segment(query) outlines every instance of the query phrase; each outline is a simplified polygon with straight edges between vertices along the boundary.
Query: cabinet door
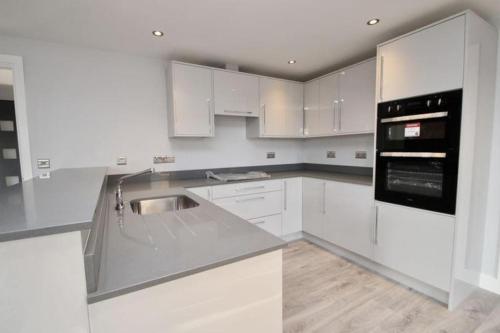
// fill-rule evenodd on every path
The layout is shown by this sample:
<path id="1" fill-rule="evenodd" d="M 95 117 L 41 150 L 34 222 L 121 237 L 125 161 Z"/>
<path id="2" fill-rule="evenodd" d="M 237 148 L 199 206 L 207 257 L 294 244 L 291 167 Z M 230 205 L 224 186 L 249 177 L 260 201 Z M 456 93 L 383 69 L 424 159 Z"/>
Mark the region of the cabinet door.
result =
<path id="1" fill-rule="evenodd" d="M 268 78 L 260 78 L 260 94 L 262 125 L 261 135 L 265 136 L 292 137 L 301 135 L 302 131 L 303 103 L 303 84 L 284 80 Z"/>
<path id="2" fill-rule="evenodd" d="M 249 220 L 249 222 L 266 231 L 278 237 L 282 237 L 282 216 L 283 215 L 279 214 L 278 215 L 268 216 L 261 218 L 253 219 Z"/>
<path id="3" fill-rule="evenodd" d="M 326 186 L 326 182 L 321 180 L 309 178 L 303 178 L 303 230 L 308 233 L 318 237 L 323 238 L 325 213 L 326 207 L 325 196 Z"/>
<path id="4" fill-rule="evenodd" d="M 407 275 L 441 289 L 448 292 L 450 287 L 454 227 L 455 217 L 420 210 L 407 207 L 377 203 L 378 215 L 376 233 L 375 260 L 382 264 Z"/>
<path id="5" fill-rule="evenodd" d="M 319 109 L 320 113 L 319 118 L 319 125 L 318 134 L 321 135 L 335 134 L 337 131 L 337 111 L 339 107 L 338 103 L 339 97 L 339 83 L 338 74 L 333 74 L 320 78 L 319 83 L 320 95 Z"/>
<path id="6" fill-rule="evenodd" d="M 465 16 L 458 17 L 393 41 L 378 48 L 379 84 L 379 101 L 386 101 L 439 92 L 462 88 L 463 82 L 464 51 L 465 45 Z"/>
<path id="7" fill-rule="evenodd" d="M 172 66 L 172 80 L 175 136 L 213 136 L 212 92 L 212 71 L 206 68 L 175 63 Z"/>
<path id="8" fill-rule="evenodd" d="M 313 136 L 321 134 L 321 123 L 319 107 L 319 80 L 314 80 L 308 82 L 304 84 L 304 136 Z"/>
<path id="9" fill-rule="evenodd" d="M 290 179 L 285 179 L 283 182 L 283 235 L 291 234 L 293 233 L 302 231 L 302 178 L 294 178 Z"/>
<path id="10" fill-rule="evenodd" d="M 259 98 L 258 77 L 245 74 L 218 70 L 214 70 L 214 102 L 215 114 L 220 115 L 245 116 L 245 117 L 252 116 L 257 117 L 259 110 Z"/>
<path id="11" fill-rule="evenodd" d="M 326 187 L 326 202 L 325 235 L 326 240 L 355 253 L 362 255 L 369 258 L 373 258 L 373 236 L 375 216 L 372 195 L 374 189 L 370 186 L 328 181 Z"/>
<path id="12" fill-rule="evenodd" d="M 338 118 L 339 132 L 344 133 L 351 133 L 374 132 L 374 122 L 376 106 L 375 98 L 376 68 L 376 61 L 373 59 L 348 69 L 340 73 L 340 100 Z"/>

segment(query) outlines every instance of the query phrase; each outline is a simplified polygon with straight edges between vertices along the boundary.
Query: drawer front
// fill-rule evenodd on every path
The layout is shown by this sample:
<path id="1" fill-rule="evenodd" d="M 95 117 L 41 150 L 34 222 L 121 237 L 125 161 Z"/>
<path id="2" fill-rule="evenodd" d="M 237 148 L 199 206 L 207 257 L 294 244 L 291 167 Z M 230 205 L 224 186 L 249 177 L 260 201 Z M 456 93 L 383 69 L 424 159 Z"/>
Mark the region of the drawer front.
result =
<path id="1" fill-rule="evenodd" d="M 235 197 L 217 199 L 213 200 L 213 203 L 246 220 L 257 218 L 270 215 L 280 214 L 282 205 L 282 193 L 275 191 L 276 192 L 260 193 Z"/>
<path id="2" fill-rule="evenodd" d="M 280 214 L 278 215 L 268 216 L 266 217 L 254 219 L 249 220 L 249 222 L 270 233 L 278 237 L 282 236 L 282 215 Z"/>
<path id="3" fill-rule="evenodd" d="M 278 180 L 272 180 L 270 181 L 264 181 L 246 182 L 242 183 L 232 184 L 213 186 L 212 195 L 213 199 L 221 198 L 244 195 L 256 193 L 261 193 L 265 192 L 278 191 L 282 190 L 282 181 Z"/>

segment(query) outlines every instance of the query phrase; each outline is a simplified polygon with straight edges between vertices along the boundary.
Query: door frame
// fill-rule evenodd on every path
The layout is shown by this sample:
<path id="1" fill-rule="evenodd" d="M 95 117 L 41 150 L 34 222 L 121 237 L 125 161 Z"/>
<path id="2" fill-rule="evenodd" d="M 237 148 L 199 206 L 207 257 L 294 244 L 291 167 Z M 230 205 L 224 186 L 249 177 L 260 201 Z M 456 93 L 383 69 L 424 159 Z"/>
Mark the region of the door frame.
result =
<path id="1" fill-rule="evenodd" d="M 9 69 L 13 71 L 13 81 L 14 101 L 17 133 L 19 149 L 19 157 L 21 169 L 21 177 L 23 181 L 31 179 L 33 176 L 29 136 L 25 89 L 24 75 L 23 62 L 22 57 L 18 56 L 0 54 L 0 68 Z"/>

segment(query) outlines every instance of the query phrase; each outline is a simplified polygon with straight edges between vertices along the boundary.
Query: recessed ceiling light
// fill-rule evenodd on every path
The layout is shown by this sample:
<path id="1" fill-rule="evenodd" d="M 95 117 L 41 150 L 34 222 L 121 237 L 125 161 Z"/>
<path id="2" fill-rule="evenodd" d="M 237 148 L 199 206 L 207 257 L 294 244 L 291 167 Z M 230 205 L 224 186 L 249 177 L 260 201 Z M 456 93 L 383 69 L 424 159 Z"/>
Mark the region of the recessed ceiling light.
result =
<path id="1" fill-rule="evenodd" d="M 288 64 L 295 64 L 296 62 L 297 61 L 292 59 L 288 61 Z"/>
<path id="2" fill-rule="evenodd" d="M 376 18 L 372 19 L 370 19 L 367 23 L 367 25 L 374 25 L 380 22 L 380 19 Z"/>
<path id="3" fill-rule="evenodd" d="M 155 30 L 151 32 L 153 33 L 152 34 L 157 37 L 161 37 L 165 34 L 161 31 Z"/>

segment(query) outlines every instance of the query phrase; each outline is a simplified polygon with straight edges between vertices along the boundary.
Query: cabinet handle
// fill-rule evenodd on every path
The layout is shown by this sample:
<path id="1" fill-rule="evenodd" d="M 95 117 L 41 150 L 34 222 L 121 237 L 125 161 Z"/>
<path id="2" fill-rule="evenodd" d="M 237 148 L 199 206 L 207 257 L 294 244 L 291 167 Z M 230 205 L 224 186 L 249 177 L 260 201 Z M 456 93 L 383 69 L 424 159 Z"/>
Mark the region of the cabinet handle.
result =
<path id="1" fill-rule="evenodd" d="M 323 183 L 323 211 L 323 212 L 321 213 L 326 214 L 326 183 Z"/>
<path id="2" fill-rule="evenodd" d="M 336 127 L 337 121 L 336 117 L 337 113 L 337 109 L 338 101 L 336 100 L 334 100 L 333 105 L 333 130 L 336 131 L 337 125 Z"/>
<path id="3" fill-rule="evenodd" d="M 225 110 L 222 112 L 227 113 L 243 114 L 250 114 L 253 112 L 249 111 L 245 111 L 229 110 Z"/>
<path id="4" fill-rule="evenodd" d="M 375 216 L 374 227 L 374 231 L 373 240 L 375 245 L 378 245 L 378 206 L 375 206 Z"/>
<path id="5" fill-rule="evenodd" d="M 211 116 L 212 118 L 211 107 L 211 99 L 207 99 L 208 116 L 209 132 L 211 135 L 212 131 L 212 121 Z"/>
<path id="6" fill-rule="evenodd" d="M 261 224 L 265 223 L 265 220 L 260 220 L 262 221 L 251 222 L 255 225 Z"/>
<path id="7" fill-rule="evenodd" d="M 287 210 L 287 182 L 285 179 L 284 184 L 284 210 Z"/>
<path id="8" fill-rule="evenodd" d="M 339 105 L 339 115 L 338 126 L 338 130 L 341 131 L 342 127 L 342 117 L 343 105 L 344 99 L 341 99 Z"/>
<path id="9" fill-rule="evenodd" d="M 263 196 L 259 197 L 255 197 L 251 198 L 241 199 L 236 200 L 237 203 L 239 203 L 258 200 L 263 200 L 266 198 Z"/>
<path id="10" fill-rule="evenodd" d="M 248 187 L 244 188 L 236 189 L 237 192 L 246 191 L 252 190 L 265 189 L 265 186 L 263 185 L 261 186 Z"/>
<path id="11" fill-rule="evenodd" d="M 383 83 L 384 65 L 384 56 L 381 56 L 380 61 L 380 74 L 379 91 L 379 100 L 382 101 L 383 101 Z"/>
<path id="12" fill-rule="evenodd" d="M 261 107 L 263 116 L 263 133 L 266 133 L 266 107 L 264 103 Z"/>

